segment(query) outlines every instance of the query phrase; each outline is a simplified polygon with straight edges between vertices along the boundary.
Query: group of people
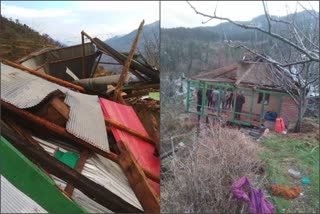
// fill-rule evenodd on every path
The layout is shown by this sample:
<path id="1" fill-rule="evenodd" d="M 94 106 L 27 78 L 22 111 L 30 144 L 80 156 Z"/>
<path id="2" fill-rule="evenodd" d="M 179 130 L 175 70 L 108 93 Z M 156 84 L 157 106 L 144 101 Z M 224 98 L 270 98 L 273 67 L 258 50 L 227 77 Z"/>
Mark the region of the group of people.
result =
<path id="1" fill-rule="evenodd" d="M 219 100 L 219 92 L 218 88 L 213 88 L 213 86 L 210 86 L 206 91 L 206 105 L 213 110 L 217 111 L 220 106 L 218 106 Z M 230 89 L 229 91 L 227 88 L 223 88 L 221 95 L 222 112 L 226 112 L 227 108 L 233 108 L 234 102 L 234 95 L 235 93 Z M 245 103 L 245 98 L 243 94 L 243 91 L 241 91 L 236 95 L 235 119 L 240 119 L 240 114 L 236 113 L 241 113 L 243 104 Z M 198 91 L 197 96 L 197 112 L 201 111 L 202 101 L 202 90 L 201 87 Z"/>

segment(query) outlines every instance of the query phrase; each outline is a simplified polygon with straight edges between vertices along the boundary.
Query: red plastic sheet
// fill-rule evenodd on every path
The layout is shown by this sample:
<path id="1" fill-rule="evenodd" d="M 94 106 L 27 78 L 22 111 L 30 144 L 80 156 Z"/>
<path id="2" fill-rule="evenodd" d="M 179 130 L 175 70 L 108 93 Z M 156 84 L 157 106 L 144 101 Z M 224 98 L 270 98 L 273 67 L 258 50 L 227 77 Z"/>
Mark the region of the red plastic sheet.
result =
<path id="1" fill-rule="evenodd" d="M 120 140 L 126 144 L 130 150 L 140 166 L 144 169 L 148 170 L 154 174 L 160 177 L 160 159 L 153 155 L 155 148 L 148 143 L 130 134 L 112 127 L 111 130 L 114 136 L 116 141 L 119 142 Z M 111 119 L 132 129 L 144 135 L 149 136 L 142 124 L 132 107 L 124 105 L 108 100 L 101 98 L 99 98 L 103 113 L 106 118 Z M 159 196 L 160 194 L 160 188 L 159 184 L 148 179 L 149 182 L 154 189 Z"/>

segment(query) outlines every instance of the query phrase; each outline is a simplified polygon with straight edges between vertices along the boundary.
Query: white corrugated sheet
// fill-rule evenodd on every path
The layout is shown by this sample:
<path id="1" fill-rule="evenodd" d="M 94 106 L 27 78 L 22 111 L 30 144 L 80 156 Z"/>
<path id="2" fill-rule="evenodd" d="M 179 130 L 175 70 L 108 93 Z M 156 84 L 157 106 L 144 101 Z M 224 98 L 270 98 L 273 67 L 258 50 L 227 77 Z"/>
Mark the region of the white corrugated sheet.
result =
<path id="1" fill-rule="evenodd" d="M 27 73 L 7 65 L 1 63 L 1 99 L 19 108 L 23 109 L 32 107 L 38 104 L 46 97 L 55 90 L 60 89 L 64 92 L 69 89 L 60 87 L 59 85 L 49 82 L 36 76 Z"/>
<path id="2" fill-rule="evenodd" d="M 110 151 L 108 142 L 107 133 L 106 129 L 102 110 L 99 101 L 98 96 L 94 96 L 90 95 L 82 94 L 69 90 L 66 94 L 65 103 L 70 106 L 69 120 L 67 121 L 66 128 L 68 132 L 73 133 L 77 137 L 82 139 L 100 149 L 104 151 Z M 96 125 L 98 124 L 104 124 L 102 125 Z"/>
<path id="3" fill-rule="evenodd" d="M 97 96 L 87 95 L 72 91 L 67 88 L 48 81 L 31 74 L 1 63 L 1 99 L 21 109 L 28 108 L 35 106 L 38 104 L 51 93 L 56 90 L 59 90 L 66 94 L 65 102 L 70 106 L 70 111 L 69 120 L 67 121 L 66 130 L 70 133 L 79 138 L 102 150 L 109 152 L 109 146 L 105 124 L 103 114 Z"/>
<path id="4" fill-rule="evenodd" d="M 138 208 L 142 210 L 143 209 L 135 194 L 131 188 L 125 175 L 119 165 L 99 155 L 94 154 L 89 157 L 86 162 L 81 173 L 91 180 L 103 186 L 129 203 Z M 107 213 L 111 211 L 89 198 L 76 188 L 72 195 L 72 199 L 76 201 L 80 205 L 91 213 Z M 51 155 L 58 146 L 49 141 L 32 136 L 34 139 L 39 141 L 41 146 Z M 56 183 L 60 188 L 64 189 L 66 185 L 66 182 L 54 176 L 52 177 Z M 65 152 L 66 150 L 62 150 L 60 146 L 59 149 Z"/>
<path id="5" fill-rule="evenodd" d="M 1 175 L 1 213 L 49 213 L 37 203 L 10 183 L 5 177 Z"/>

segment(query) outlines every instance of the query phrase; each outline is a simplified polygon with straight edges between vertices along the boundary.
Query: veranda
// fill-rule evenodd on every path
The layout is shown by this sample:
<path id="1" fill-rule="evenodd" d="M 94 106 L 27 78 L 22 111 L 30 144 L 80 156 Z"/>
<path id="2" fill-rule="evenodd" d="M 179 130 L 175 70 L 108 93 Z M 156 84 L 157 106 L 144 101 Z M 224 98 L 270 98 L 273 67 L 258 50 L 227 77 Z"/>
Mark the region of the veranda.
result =
<path id="1" fill-rule="evenodd" d="M 278 117 L 280 116 L 282 105 L 282 98 L 285 96 L 289 96 L 288 94 L 270 90 L 257 89 L 253 87 L 237 86 L 227 83 L 206 82 L 198 80 L 188 80 L 187 85 L 186 110 L 187 113 L 195 114 L 209 118 L 216 118 L 230 122 L 248 126 L 255 126 L 260 127 L 264 124 L 265 120 L 264 118 L 265 112 L 270 111 L 277 112 Z M 232 107 L 222 110 L 222 92 L 225 87 L 228 90 L 232 90 L 234 94 L 234 98 L 236 98 L 240 91 L 243 91 L 243 96 L 244 94 L 246 100 L 241 112 L 236 112 L 235 106 L 236 106 L 237 99 L 234 99 Z M 208 106 L 208 100 L 206 96 L 206 90 L 211 87 L 219 91 L 218 98 L 218 103 L 216 108 L 211 107 L 213 106 Z M 201 109 L 198 113 L 197 108 L 197 93 L 199 89 L 202 90 L 202 98 Z M 240 119 L 236 119 L 235 116 L 236 114 L 240 114 Z"/>

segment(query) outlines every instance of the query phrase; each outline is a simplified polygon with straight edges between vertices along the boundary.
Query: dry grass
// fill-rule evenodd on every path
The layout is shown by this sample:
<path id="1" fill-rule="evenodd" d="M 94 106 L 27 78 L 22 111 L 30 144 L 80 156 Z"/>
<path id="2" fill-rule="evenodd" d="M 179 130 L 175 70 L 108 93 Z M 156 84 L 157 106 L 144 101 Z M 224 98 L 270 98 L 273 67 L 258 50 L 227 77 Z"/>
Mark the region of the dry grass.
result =
<path id="1" fill-rule="evenodd" d="M 261 168 L 261 164 L 256 157 L 257 147 L 253 142 L 238 130 L 217 126 L 215 127 L 202 130 L 198 138 L 194 142 L 190 142 L 186 148 L 175 155 L 175 156 L 168 166 L 170 174 L 161 180 L 161 212 L 180 213 L 184 212 L 189 213 L 237 213 L 246 211 L 244 204 L 233 199 L 230 189 L 232 183 L 243 176 L 253 177 Z"/>

